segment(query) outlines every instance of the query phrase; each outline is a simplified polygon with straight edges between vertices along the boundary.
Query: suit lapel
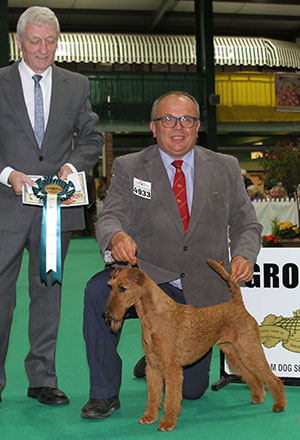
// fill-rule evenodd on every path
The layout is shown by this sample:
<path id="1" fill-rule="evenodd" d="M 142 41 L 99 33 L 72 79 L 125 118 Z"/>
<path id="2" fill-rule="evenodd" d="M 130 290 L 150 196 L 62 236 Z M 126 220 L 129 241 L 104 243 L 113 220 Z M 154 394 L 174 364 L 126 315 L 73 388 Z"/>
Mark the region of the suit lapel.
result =
<path id="1" fill-rule="evenodd" d="M 19 75 L 18 66 L 19 62 L 15 62 L 7 71 L 8 73 L 5 79 L 4 87 L 13 112 L 15 113 L 16 117 L 23 129 L 26 134 L 32 143 L 38 148 L 38 144 L 37 144 L 29 117 L 24 98 L 21 80 Z"/>
<path id="2" fill-rule="evenodd" d="M 203 211 L 209 192 L 210 185 L 212 174 L 212 163 L 201 150 L 196 147 L 195 150 L 194 184 L 192 210 L 188 230 L 187 237 L 192 234 L 194 229 L 196 226 Z"/>
<path id="3" fill-rule="evenodd" d="M 65 77 L 63 70 L 59 69 L 54 65 L 52 65 L 52 84 L 51 99 L 49 113 L 48 121 L 42 145 L 42 148 L 45 148 L 49 144 L 53 143 L 53 133 L 59 123 L 59 120 L 61 116 L 61 111 L 64 105 L 65 101 L 66 91 L 66 87 L 64 87 Z"/>

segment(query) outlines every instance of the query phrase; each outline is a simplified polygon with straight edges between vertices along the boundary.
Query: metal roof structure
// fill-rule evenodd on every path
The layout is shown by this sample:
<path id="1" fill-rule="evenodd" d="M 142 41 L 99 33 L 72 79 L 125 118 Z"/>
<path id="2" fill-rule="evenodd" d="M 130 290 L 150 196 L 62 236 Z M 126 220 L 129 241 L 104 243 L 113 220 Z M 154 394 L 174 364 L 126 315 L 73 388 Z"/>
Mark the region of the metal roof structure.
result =
<path id="1" fill-rule="evenodd" d="M 8 8 L 9 32 L 15 32 L 17 20 L 25 8 L 38 4 L 47 6 L 54 10 L 59 20 L 62 32 L 71 33 L 83 33 L 144 34 L 195 35 L 195 0 L 49 0 L 36 2 L 36 0 L 7 0 Z M 212 0 L 214 35 L 225 36 L 261 37 L 294 42 L 300 37 L 300 0 Z"/>

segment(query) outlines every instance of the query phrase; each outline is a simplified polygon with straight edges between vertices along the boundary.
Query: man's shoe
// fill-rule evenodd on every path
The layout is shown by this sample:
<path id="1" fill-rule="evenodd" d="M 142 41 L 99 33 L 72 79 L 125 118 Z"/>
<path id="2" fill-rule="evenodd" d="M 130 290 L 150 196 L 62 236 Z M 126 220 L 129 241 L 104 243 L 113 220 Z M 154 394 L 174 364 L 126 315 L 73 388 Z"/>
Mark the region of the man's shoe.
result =
<path id="1" fill-rule="evenodd" d="M 111 412 L 120 408 L 120 401 L 117 395 L 108 399 L 90 399 L 87 403 L 82 409 L 81 417 L 85 418 L 94 419 L 101 419 L 110 416 Z"/>
<path id="2" fill-rule="evenodd" d="M 145 376 L 146 359 L 144 355 L 137 363 L 134 368 L 134 369 L 133 373 L 136 378 L 144 378 Z"/>
<path id="3" fill-rule="evenodd" d="M 29 397 L 37 399 L 40 403 L 51 405 L 58 405 L 65 404 L 69 403 L 69 400 L 65 393 L 57 388 L 45 387 L 30 387 L 29 386 L 27 395 Z"/>

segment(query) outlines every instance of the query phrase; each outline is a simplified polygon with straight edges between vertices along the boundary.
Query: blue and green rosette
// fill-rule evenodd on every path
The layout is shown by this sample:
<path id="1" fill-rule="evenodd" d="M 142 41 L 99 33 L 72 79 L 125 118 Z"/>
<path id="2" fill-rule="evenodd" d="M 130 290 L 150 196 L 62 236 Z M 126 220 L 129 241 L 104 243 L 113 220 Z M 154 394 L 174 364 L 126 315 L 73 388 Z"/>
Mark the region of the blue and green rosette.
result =
<path id="1" fill-rule="evenodd" d="M 70 181 L 65 181 L 55 176 L 46 176 L 36 180 L 36 186 L 32 187 L 35 196 L 43 201 L 43 209 L 41 233 L 40 254 L 40 275 L 41 281 L 47 283 L 47 276 L 48 272 L 52 271 L 52 283 L 57 282 L 61 283 L 62 277 L 61 246 L 61 217 L 60 204 L 71 197 L 75 191 L 74 184 Z"/>

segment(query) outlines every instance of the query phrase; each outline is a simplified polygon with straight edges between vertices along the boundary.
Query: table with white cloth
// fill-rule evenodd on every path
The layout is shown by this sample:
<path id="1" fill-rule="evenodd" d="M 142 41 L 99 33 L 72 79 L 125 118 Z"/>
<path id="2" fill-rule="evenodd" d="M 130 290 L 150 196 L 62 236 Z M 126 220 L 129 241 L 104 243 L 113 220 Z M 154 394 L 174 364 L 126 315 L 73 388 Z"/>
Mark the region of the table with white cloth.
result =
<path id="1" fill-rule="evenodd" d="M 276 200 L 270 199 L 272 200 L 265 200 L 253 201 L 253 205 L 255 209 L 258 221 L 263 227 L 262 235 L 268 235 L 272 233 L 272 220 L 276 217 L 278 218 L 278 222 L 282 222 L 289 221 L 293 224 L 299 226 L 299 199 L 286 199 Z"/>

